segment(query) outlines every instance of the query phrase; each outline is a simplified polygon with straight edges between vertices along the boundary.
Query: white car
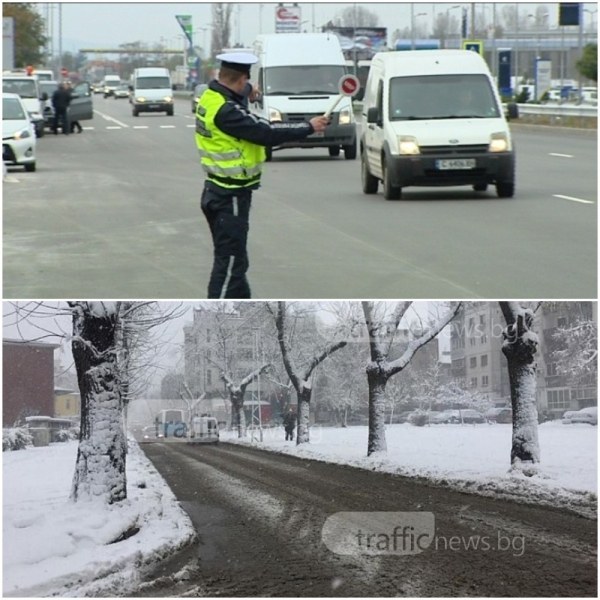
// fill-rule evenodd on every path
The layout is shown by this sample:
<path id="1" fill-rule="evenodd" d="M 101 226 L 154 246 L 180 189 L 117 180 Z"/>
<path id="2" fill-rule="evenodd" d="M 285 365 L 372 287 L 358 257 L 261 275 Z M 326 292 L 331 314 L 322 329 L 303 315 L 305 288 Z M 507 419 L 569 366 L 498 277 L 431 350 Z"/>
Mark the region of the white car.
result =
<path id="1" fill-rule="evenodd" d="M 5 164 L 23 166 L 27 172 L 32 172 L 36 170 L 36 158 L 35 154 L 36 142 L 35 128 L 29 116 L 26 108 L 20 96 L 14 93 L 3 93 L 2 129 L 3 145 L 3 160 Z"/>
<path id="2" fill-rule="evenodd" d="M 586 423 L 592 425 L 597 425 L 597 407 L 588 407 L 577 411 L 572 414 L 570 418 L 571 423 Z"/>

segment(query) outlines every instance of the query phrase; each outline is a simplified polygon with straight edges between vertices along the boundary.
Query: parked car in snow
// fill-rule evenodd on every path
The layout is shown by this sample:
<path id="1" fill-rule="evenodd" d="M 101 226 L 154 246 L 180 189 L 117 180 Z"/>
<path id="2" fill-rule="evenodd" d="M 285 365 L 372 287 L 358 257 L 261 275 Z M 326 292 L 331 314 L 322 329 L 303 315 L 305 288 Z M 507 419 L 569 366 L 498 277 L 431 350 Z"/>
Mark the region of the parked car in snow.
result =
<path id="1" fill-rule="evenodd" d="M 597 407 L 588 407 L 580 410 L 576 411 L 571 415 L 570 419 L 571 423 L 586 423 L 592 425 L 597 425 Z"/>
<path id="2" fill-rule="evenodd" d="M 565 424 L 570 424 L 571 422 L 571 418 L 575 413 L 577 411 L 566 411 L 563 415 L 562 419 L 562 423 Z"/>
<path id="3" fill-rule="evenodd" d="M 512 409 L 508 407 L 499 407 L 488 410 L 484 415 L 488 422 L 495 423 L 509 424 L 512 423 Z"/>

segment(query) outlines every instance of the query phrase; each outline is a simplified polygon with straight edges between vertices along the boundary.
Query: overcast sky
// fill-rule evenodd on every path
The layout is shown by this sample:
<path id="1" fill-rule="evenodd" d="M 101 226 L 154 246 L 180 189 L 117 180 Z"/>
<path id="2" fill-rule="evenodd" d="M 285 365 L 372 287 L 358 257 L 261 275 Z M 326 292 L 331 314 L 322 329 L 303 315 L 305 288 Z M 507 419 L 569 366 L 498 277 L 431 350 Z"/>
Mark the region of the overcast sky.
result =
<path id="1" fill-rule="evenodd" d="M 144 1 L 103 3 L 87 2 L 65 2 L 61 3 L 62 27 L 62 50 L 74 52 L 80 48 L 101 46 L 115 48 L 121 44 L 140 41 L 151 45 L 161 43 L 175 49 L 183 48 L 182 31 L 174 15 L 191 15 L 194 29 L 194 40 L 197 45 L 210 44 L 210 32 L 204 28 L 211 24 L 211 3 L 172 3 Z M 234 2 L 231 44 L 238 42 L 248 47 L 258 33 L 274 33 L 276 3 Z M 395 30 L 410 25 L 411 3 L 403 2 L 372 3 L 355 3 L 364 7 L 379 17 L 379 26 L 387 27 L 389 36 Z M 303 28 L 308 31 L 318 31 L 320 27 L 341 14 L 344 9 L 356 5 L 352 3 L 317 3 L 299 3 Z M 435 15 L 448 9 L 457 18 L 461 11 L 452 8 L 461 4 L 456 2 L 440 3 L 414 2 L 414 13 L 419 24 L 429 23 L 430 32 Z M 40 13 L 45 18 L 51 13 L 51 31 L 57 53 L 58 50 L 58 19 L 59 11 L 57 3 L 38 3 Z M 543 3 L 548 7 L 548 27 L 555 27 L 558 19 L 558 3 Z M 519 9 L 524 16 L 535 11 L 537 4 L 519 2 Z M 476 11 L 484 11 L 490 21 L 492 12 L 489 2 L 476 3 Z M 596 19 L 598 14 L 584 13 L 585 20 Z M 584 4 L 589 11 L 596 11 L 596 3 Z M 470 7 L 470 3 L 461 3 L 465 7 Z"/>

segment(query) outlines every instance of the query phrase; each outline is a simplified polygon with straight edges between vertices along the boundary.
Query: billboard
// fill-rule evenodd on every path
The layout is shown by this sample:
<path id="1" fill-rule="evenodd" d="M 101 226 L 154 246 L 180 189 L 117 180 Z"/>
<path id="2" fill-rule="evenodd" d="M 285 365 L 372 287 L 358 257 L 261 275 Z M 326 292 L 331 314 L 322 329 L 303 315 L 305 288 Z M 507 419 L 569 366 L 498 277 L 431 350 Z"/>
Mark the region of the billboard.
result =
<path id="1" fill-rule="evenodd" d="M 387 28 L 383 27 L 344 27 L 328 26 L 323 30 L 333 32 L 339 37 L 342 49 L 345 54 L 356 52 L 362 55 L 366 55 L 370 58 L 376 53 L 387 49 Z"/>
<path id="2" fill-rule="evenodd" d="M 279 5 L 275 7 L 275 33 L 299 33 L 301 30 L 301 9 L 298 5 L 288 6 Z"/>

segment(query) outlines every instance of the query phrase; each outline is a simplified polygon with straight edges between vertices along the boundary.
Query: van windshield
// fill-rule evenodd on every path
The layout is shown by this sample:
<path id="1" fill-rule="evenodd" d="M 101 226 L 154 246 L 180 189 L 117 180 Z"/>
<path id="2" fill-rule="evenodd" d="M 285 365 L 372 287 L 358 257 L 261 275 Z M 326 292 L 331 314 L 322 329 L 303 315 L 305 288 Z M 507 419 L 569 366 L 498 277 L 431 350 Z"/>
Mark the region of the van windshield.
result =
<path id="1" fill-rule="evenodd" d="M 170 81 L 168 77 L 164 77 L 160 76 L 156 77 L 152 76 L 148 76 L 144 77 L 138 77 L 136 80 L 136 89 L 166 89 L 171 87 Z"/>
<path id="2" fill-rule="evenodd" d="M 19 95 L 23 98 L 38 98 L 36 82 L 30 79 L 3 79 L 3 92 L 11 93 L 15 93 Z"/>
<path id="3" fill-rule="evenodd" d="M 264 79 L 262 83 L 263 94 L 272 95 L 315 94 L 326 94 L 330 95 L 338 93 L 338 81 L 345 73 L 345 65 L 308 65 L 306 66 L 287 66 L 266 68 L 264 72 Z"/>
<path id="4" fill-rule="evenodd" d="M 397 77 L 390 80 L 389 103 L 389 117 L 391 121 L 404 120 L 421 120 L 467 118 L 499 118 L 500 112 L 488 78 L 481 74 L 458 74 L 454 75 L 437 75 Z"/>

